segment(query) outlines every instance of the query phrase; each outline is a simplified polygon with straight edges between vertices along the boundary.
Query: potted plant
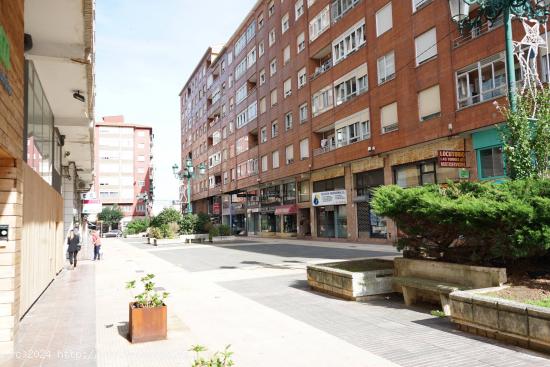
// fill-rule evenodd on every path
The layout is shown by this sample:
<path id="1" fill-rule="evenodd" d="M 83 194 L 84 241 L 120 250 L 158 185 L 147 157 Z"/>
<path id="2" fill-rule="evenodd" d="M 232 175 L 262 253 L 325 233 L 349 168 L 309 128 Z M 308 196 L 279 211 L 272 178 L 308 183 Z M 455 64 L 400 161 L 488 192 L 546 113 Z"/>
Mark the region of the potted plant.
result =
<path id="1" fill-rule="evenodd" d="M 160 293 L 155 290 L 155 283 L 152 281 L 155 276 L 154 274 L 149 274 L 139 280 L 143 285 L 143 292 L 134 296 L 134 301 L 129 303 L 129 338 L 130 342 L 135 343 L 166 339 L 167 335 L 167 307 L 164 302 L 168 296 L 168 292 L 164 292 Z M 136 289 L 136 281 L 134 280 L 127 283 L 127 289 Z"/>

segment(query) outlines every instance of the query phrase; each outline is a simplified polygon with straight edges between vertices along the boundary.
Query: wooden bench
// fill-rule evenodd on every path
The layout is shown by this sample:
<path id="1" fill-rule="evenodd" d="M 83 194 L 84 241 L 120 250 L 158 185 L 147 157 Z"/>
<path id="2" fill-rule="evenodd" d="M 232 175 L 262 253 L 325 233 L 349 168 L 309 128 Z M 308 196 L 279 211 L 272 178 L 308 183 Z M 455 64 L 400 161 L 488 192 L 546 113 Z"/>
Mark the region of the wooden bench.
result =
<path id="1" fill-rule="evenodd" d="M 506 270 L 503 268 L 497 268 L 474 266 L 433 261 L 399 258 L 394 259 L 395 268 L 394 285 L 401 289 L 404 297 L 405 304 L 409 306 L 415 303 L 417 299 L 417 291 L 437 295 L 440 301 L 445 315 L 450 315 L 450 301 L 449 294 L 455 291 L 500 286 L 506 282 Z"/>

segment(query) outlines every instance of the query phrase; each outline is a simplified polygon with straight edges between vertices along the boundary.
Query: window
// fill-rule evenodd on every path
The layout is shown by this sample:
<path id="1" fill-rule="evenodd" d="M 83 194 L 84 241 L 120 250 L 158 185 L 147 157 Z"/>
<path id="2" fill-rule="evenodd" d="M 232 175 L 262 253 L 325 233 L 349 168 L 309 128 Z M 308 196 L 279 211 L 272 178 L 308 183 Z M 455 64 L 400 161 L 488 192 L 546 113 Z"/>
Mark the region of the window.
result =
<path id="1" fill-rule="evenodd" d="M 369 108 L 354 114 L 335 123 L 336 141 L 336 146 L 337 148 L 345 146 L 364 140 L 371 138 L 370 129 L 370 117 Z"/>
<path id="2" fill-rule="evenodd" d="M 249 142 L 248 135 L 247 135 L 237 139 L 236 144 L 236 154 L 238 155 L 248 150 L 249 148 Z"/>
<path id="3" fill-rule="evenodd" d="M 312 113 L 314 117 L 332 108 L 333 104 L 333 91 L 332 86 L 327 86 L 313 95 L 312 100 Z"/>
<path id="4" fill-rule="evenodd" d="M 262 172 L 264 172 L 268 171 L 268 157 L 269 156 L 265 155 L 261 157 L 261 160 Z"/>
<path id="5" fill-rule="evenodd" d="M 275 0 L 271 0 L 268 6 L 268 17 L 271 17 L 274 13 L 275 8 L 274 1 Z"/>
<path id="6" fill-rule="evenodd" d="M 247 55 L 246 61 L 247 63 L 247 67 L 248 69 L 252 67 L 255 64 L 256 60 L 256 48 L 253 48 Z"/>
<path id="7" fill-rule="evenodd" d="M 378 70 L 378 84 L 381 84 L 394 78 L 395 74 L 395 60 L 394 51 L 391 52 L 379 58 L 377 62 Z"/>
<path id="8" fill-rule="evenodd" d="M 413 12 L 415 12 L 431 2 L 433 0 L 412 0 L 413 10 Z"/>
<path id="9" fill-rule="evenodd" d="M 259 107 L 260 113 L 261 114 L 265 113 L 267 108 L 266 103 L 266 98 L 264 97 L 260 99 Z"/>
<path id="10" fill-rule="evenodd" d="M 250 42 L 255 35 L 255 33 L 256 25 L 254 21 L 248 26 L 246 33 L 247 43 Z"/>
<path id="11" fill-rule="evenodd" d="M 314 41 L 321 34 L 327 29 L 329 28 L 330 24 L 330 16 L 329 5 L 322 9 L 310 22 L 309 27 L 309 36 L 310 42 Z"/>
<path id="12" fill-rule="evenodd" d="M 227 63 L 228 61 L 228 65 L 231 65 L 233 60 L 233 54 L 230 50 L 230 52 L 228 52 L 227 61 L 228 59 Z"/>
<path id="13" fill-rule="evenodd" d="M 238 114 L 236 119 L 237 123 L 237 128 L 240 128 L 248 123 L 247 114 L 247 109 L 245 109 L 245 110 Z"/>
<path id="14" fill-rule="evenodd" d="M 292 81 L 290 77 L 289 79 L 285 80 L 284 85 L 284 97 L 285 99 L 291 95 L 292 93 Z"/>
<path id="15" fill-rule="evenodd" d="M 229 182 L 229 178 L 228 173 L 226 170 L 224 173 L 223 171 L 223 183 L 224 185 L 228 183 Z"/>
<path id="16" fill-rule="evenodd" d="M 366 41 L 365 34 L 365 21 L 363 18 L 362 20 L 349 29 L 343 34 L 338 37 L 332 44 L 333 54 L 333 63 L 335 64 L 346 58 L 350 54 L 354 52 L 359 48 L 364 45 Z"/>
<path id="17" fill-rule="evenodd" d="M 290 46 L 288 45 L 284 48 L 283 53 L 283 59 L 284 65 L 288 64 L 290 61 Z"/>
<path id="18" fill-rule="evenodd" d="M 271 127 L 271 137 L 273 138 L 277 137 L 278 133 L 278 123 L 276 120 L 272 122 Z"/>
<path id="19" fill-rule="evenodd" d="M 238 39 L 235 45 L 235 51 L 234 49 L 235 55 L 237 55 L 245 48 L 247 41 L 246 37 L 246 33 L 245 33 Z"/>
<path id="20" fill-rule="evenodd" d="M 343 77 L 334 82 L 335 88 L 334 92 L 336 101 L 335 102 L 337 106 L 354 97 L 355 96 L 360 94 L 367 90 L 368 85 L 367 80 L 367 64 L 365 63 Z"/>
<path id="21" fill-rule="evenodd" d="M 308 8 L 312 6 L 315 2 L 317 0 L 307 0 L 307 4 Z"/>
<path id="22" fill-rule="evenodd" d="M 274 151 L 272 154 L 272 168 L 275 169 L 275 168 L 279 168 L 279 151 Z"/>
<path id="23" fill-rule="evenodd" d="M 297 21 L 304 13 L 304 9 L 303 0 L 298 0 L 295 4 L 295 21 Z"/>
<path id="24" fill-rule="evenodd" d="M 264 84 L 266 81 L 266 76 L 265 69 L 262 69 L 259 73 L 259 84 L 260 86 Z"/>
<path id="25" fill-rule="evenodd" d="M 273 76 L 277 71 L 277 61 L 275 57 L 270 63 L 270 76 Z"/>
<path id="26" fill-rule="evenodd" d="M 248 122 L 256 118 L 257 116 L 257 101 L 255 101 L 249 105 L 247 109 L 247 118 Z"/>
<path id="27" fill-rule="evenodd" d="M 303 160 L 309 158 L 309 139 L 307 138 L 300 141 L 300 159 Z"/>
<path id="28" fill-rule="evenodd" d="M 303 32 L 299 34 L 297 38 L 297 53 L 298 53 L 302 52 L 305 48 L 305 33 Z"/>
<path id="29" fill-rule="evenodd" d="M 292 112 L 289 112 L 285 114 L 285 130 L 287 131 L 291 129 L 293 124 L 293 121 Z"/>
<path id="30" fill-rule="evenodd" d="M 218 144 L 222 141 L 221 134 L 219 131 L 215 131 L 212 135 L 212 144 L 213 146 Z"/>
<path id="31" fill-rule="evenodd" d="M 271 46 L 275 43 L 276 39 L 276 36 L 275 29 L 271 29 L 273 30 L 270 30 L 268 38 L 268 42 L 269 46 Z"/>
<path id="32" fill-rule="evenodd" d="M 145 156 L 141 155 L 140 154 L 137 158 L 137 161 L 140 162 L 144 162 L 145 160 Z"/>
<path id="33" fill-rule="evenodd" d="M 478 150 L 478 155 L 480 171 L 480 178 L 483 179 L 499 177 L 505 176 L 504 159 L 503 154 L 502 147 L 498 146 L 499 147 L 494 147 L 483 149 Z"/>
<path id="34" fill-rule="evenodd" d="M 260 133 L 260 142 L 263 143 L 267 142 L 267 129 L 265 126 L 261 128 Z"/>
<path id="35" fill-rule="evenodd" d="M 282 35 L 283 34 L 289 29 L 289 14 L 287 13 L 282 17 L 281 22 Z"/>
<path id="36" fill-rule="evenodd" d="M 262 12 L 258 17 L 257 24 L 258 22 L 258 29 L 262 29 L 264 25 L 264 15 Z"/>
<path id="37" fill-rule="evenodd" d="M 294 163 L 294 156 L 293 145 L 290 145 L 286 147 L 285 151 L 286 165 L 288 165 Z"/>
<path id="38" fill-rule="evenodd" d="M 376 12 L 376 37 L 378 37 L 392 28 L 393 24 L 392 16 L 392 12 L 391 1 L 385 6 Z"/>
<path id="39" fill-rule="evenodd" d="M 245 83 L 237 90 L 236 95 L 236 101 L 237 105 L 243 101 L 247 96 L 247 84 Z"/>
<path id="40" fill-rule="evenodd" d="M 550 63 L 549 65 L 550 57 L 550 53 L 546 53 L 541 55 L 541 81 L 546 83 L 550 83 Z M 542 51 L 544 50 L 543 48 Z"/>
<path id="41" fill-rule="evenodd" d="M 336 0 L 332 2 L 331 10 L 332 8 L 332 21 L 334 22 L 338 21 L 341 17 L 356 5 L 361 0 Z"/>
<path id="42" fill-rule="evenodd" d="M 298 89 L 299 89 L 305 86 L 307 81 L 306 69 L 304 66 L 298 73 Z"/>
<path id="43" fill-rule="evenodd" d="M 239 63 L 235 69 L 235 80 L 238 80 L 246 71 L 246 62 L 247 62 L 246 58 Z"/>
<path id="44" fill-rule="evenodd" d="M 270 97 L 270 106 L 275 106 L 277 103 L 277 89 L 273 89 L 271 92 Z"/>
<path id="45" fill-rule="evenodd" d="M 258 45 L 258 57 L 264 56 L 263 55 L 265 52 L 265 46 L 264 41 L 261 41 Z"/>
<path id="46" fill-rule="evenodd" d="M 428 162 L 414 163 L 401 166 L 394 168 L 395 184 L 404 188 L 419 186 L 419 185 L 437 183 L 436 174 L 436 166 L 434 161 L 430 161 Z"/>
<path id="47" fill-rule="evenodd" d="M 441 109 L 440 104 L 440 94 L 439 85 L 435 85 L 418 93 L 418 104 L 420 121 L 424 121 L 432 118 L 440 116 Z"/>
<path id="48" fill-rule="evenodd" d="M 417 66 L 429 60 L 437 55 L 436 29 L 433 28 L 428 31 L 415 38 L 416 62 Z"/>
<path id="49" fill-rule="evenodd" d="M 221 154 L 222 153 L 218 152 L 210 156 L 209 155 L 208 165 L 209 163 L 209 168 L 216 166 L 221 163 Z"/>
<path id="50" fill-rule="evenodd" d="M 506 93 L 506 75 L 504 58 L 502 54 L 498 54 L 488 59 L 483 60 L 462 70 L 457 73 L 457 84 L 458 108 L 462 108 L 474 104 L 502 96 Z"/>
<path id="51" fill-rule="evenodd" d="M 307 121 L 308 117 L 308 107 L 307 103 L 303 103 L 305 104 L 300 105 L 299 109 L 300 119 L 300 123 Z"/>
<path id="52" fill-rule="evenodd" d="M 382 134 L 397 130 L 398 128 L 398 119 L 397 106 L 397 102 L 393 103 L 385 106 L 380 109 L 380 116 L 381 122 Z"/>

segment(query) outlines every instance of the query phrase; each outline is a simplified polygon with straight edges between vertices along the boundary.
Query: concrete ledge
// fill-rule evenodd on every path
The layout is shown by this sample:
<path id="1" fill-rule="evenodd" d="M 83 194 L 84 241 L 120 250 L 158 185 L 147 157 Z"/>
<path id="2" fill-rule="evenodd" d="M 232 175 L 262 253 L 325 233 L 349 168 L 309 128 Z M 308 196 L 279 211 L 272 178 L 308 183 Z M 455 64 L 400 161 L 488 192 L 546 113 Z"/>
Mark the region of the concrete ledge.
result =
<path id="1" fill-rule="evenodd" d="M 232 235 L 230 236 L 219 236 L 213 237 L 211 242 L 215 243 L 231 241 L 236 241 L 237 239 L 237 237 Z"/>
<path id="2" fill-rule="evenodd" d="M 546 352 L 550 352 L 550 308 L 545 308 L 504 299 L 485 296 L 484 293 L 497 291 L 507 287 L 500 287 L 471 290 L 473 291 L 458 291 L 450 294 L 451 304 L 451 320 L 458 325 L 460 329 L 473 333 L 497 339 L 512 344 Z"/>
<path id="3" fill-rule="evenodd" d="M 162 239 L 148 238 L 148 243 L 155 246 L 165 244 L 191 243 L 193 240 L 203 242 L 209 239 L 208 234 L 195 234 L 191 235 L 180 235 L 179 237 L 172 239 Z"/>

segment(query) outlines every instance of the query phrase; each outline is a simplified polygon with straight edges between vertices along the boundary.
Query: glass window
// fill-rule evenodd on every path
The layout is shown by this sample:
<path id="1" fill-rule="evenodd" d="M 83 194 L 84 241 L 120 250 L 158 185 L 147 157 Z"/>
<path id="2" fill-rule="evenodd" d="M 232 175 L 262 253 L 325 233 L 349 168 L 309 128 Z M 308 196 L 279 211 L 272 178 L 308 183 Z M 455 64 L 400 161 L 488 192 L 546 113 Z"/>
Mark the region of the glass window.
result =
<path id="1" fill-rule="evenodd" d="M 378 84 L 381 84 L 385 82 L 394 78 L 395 76 L 395 55 L 393 50 L 391 52 L 379 58 L 377 62 L 378 74 Z"/>
<path id="2" fill-rule="evenodd" d="M 379 10 L 376 14 L 376 29 L 377 37 L 381 35 L 386 32 L 392 28 L 392 3 L 390 2 Z"/>
<path id="3" fill-rule="evenodd" d="M 502 148 L 501 146 L 484 149 L 480 149 L 478 152 L 480 172 L 480 178 L 484 179 L 489 178 L 497 177 L 501 177 L 505 176 L 504 158 Z"/>
<path id="4" fill-rule="evenodd" d="M 441 111 L 440 100 L 440 96 L 439 85 L 435 85 L 418 93 L 418 100 L 419 116 L 421 121 L 427 120 L 431 118 L 439 116 Z"/>
<path id="5" fill-rule="evenodd" d="M 504 57 L 500 54 L 481 61 L 462 70 L 457 73 L 457 95 L 458 99 L 457 103 L 459 109 L 477 103 L 504 95 L 506 91 L 506 75 Z"/>
<path id="6" fill-rule="evenodd" d="M 429 60 L 437 55 L 437 49 L 436 30 L 437 29 L 433 28 L 428 31 L 422 34 L 415 38 L 416 62 L 417 66 L 428 60 Z"/>

